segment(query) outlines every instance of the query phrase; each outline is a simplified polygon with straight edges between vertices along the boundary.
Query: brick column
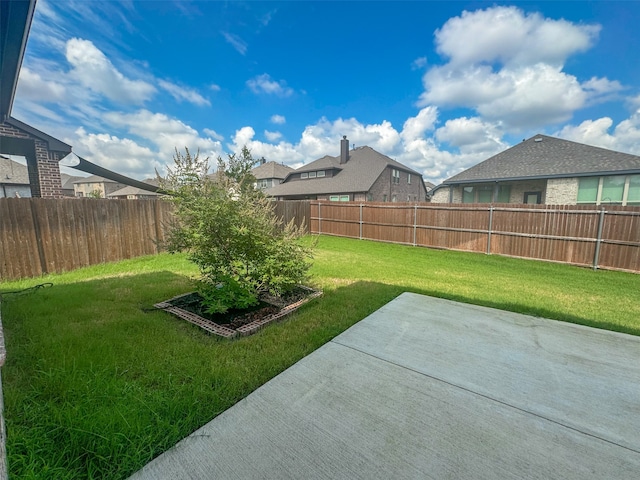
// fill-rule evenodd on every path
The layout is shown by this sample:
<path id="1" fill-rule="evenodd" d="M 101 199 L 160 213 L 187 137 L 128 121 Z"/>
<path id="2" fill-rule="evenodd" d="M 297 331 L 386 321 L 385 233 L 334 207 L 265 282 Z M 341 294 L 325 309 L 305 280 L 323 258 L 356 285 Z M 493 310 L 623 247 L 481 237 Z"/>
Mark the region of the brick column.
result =
<path id="1" fill-rule="evenodd" d="M 59 166 L 60 153 L 49 150 L 47 142 L 8 123 L 0 123 L 0 153 L 24 156 L 27 160 L 31 192 L 33 197 L 62 198 L 62 189 Z"/>

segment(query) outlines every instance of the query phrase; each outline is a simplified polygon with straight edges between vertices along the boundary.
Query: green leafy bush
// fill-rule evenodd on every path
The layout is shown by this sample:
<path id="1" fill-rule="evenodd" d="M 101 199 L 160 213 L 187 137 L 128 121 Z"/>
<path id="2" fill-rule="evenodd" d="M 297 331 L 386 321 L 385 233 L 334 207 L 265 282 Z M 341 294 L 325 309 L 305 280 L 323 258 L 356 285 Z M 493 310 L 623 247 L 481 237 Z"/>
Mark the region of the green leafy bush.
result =
<path id="1" fill-rule="evenodd" d="M 170 251 L 187 251 L 190 259 L 199 267 L 201 274 L 199 289 L 209 313 L 223 313 L 231 308 L 245 308 L 257 303 L 260 294 L 268 292 L 272 295 L 283 295 L 306 280 L 310 266 L 311 250 L 297 242 L 305 231 L 291 222 L 285 226 L 274 214 L 273 203 L 259 190 L 254 188 L 255 179 L 250 172 L 254 162 L 249 150 L 245 146 L 240 155 L 230 154 L 226 162 L 219 156 L 217 173 L 208 175 L 208 159 L 201 159 L 198 154 L 192 156 L 187 148 L 184 154 L 176 150 L 173 167 L 169 168 L 166 178 L 161 179 L 161 185 L 170 195 L 169 199 L 175 206 L 175 221 L 170 230 L 168 245 Z"/>

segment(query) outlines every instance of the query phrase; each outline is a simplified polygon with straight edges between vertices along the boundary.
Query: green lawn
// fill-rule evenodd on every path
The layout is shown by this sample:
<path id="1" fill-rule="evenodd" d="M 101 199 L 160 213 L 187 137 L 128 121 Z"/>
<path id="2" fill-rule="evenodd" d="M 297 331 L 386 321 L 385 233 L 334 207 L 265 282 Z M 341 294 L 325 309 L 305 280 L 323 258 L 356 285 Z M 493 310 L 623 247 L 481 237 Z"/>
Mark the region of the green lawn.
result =
<path id="1" fill-rule="evenodd" d="M 88 268 L 66 274 L 0 284 L 1 293 L 52 281 L 54 286 L 19 295 L 3 295 L 2 312 L 8 360 L 2 370 L 8 438 L 10 478 L 124 478 L 283 370 L 406 290 L 415 292 L 640 335 L 640 275 L 586 269 L 539 262 L 328 237 L 318 239 L 312 272 L 314 285 L 323 288 L 324 296 L 306 305 L 283 322 L 268 327 L 253 336 L 234 341 L 219 340 L 186 323 L 149 307 L 157 302 L 190 290 L 190 280 L 197 272 L 182 256 L 161 255 Z"/>

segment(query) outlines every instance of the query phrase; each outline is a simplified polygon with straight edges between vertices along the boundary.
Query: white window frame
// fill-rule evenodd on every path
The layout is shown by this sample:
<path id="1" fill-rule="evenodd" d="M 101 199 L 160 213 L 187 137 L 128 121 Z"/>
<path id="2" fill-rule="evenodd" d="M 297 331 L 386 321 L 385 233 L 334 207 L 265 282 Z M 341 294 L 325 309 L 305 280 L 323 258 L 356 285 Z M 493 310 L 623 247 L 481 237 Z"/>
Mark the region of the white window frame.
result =
<path id="1" fill-rule="evenodd" d="M 308 173 L 306 172 L 302 173 L 300 175 L 301 180 L 302 179 L 307 179 L 308 177 Z"/>
<path id="2" fill-rule="evenodd" d="M 392 169 L 392 183 L 395 184 L 399 184 L 400 182 L 400 171 L 396 169 Z"/>
<path id="3" fill-rule="evenodd" d="M 325 175 L 326 175 L 324 170 L 322 170 L 317 172 L 317 177 L 320 178 L 325 177 Z"/>
<path id="4" fill-rule="evenodd" d="M 316 176 L 317 172 L 313 171 L 314 172 L 309 172 L 308 176 L 311 180 L 311 178 L 316 178 Z"/>

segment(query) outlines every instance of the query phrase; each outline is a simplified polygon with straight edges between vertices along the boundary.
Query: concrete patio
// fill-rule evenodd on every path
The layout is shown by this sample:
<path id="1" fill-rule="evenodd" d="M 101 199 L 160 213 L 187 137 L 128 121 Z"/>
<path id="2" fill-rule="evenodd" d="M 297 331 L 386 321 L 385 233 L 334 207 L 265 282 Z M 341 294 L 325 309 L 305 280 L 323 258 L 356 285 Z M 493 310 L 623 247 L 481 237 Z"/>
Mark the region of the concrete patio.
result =
<path id="1" fill-rule="evenodd" d="M 444 479 L 637 479 L 640 465 L 640 338 L 621 334 L 413 294 L 406 292 L 288 369 L 134 474 L 131 479 Z"/>

